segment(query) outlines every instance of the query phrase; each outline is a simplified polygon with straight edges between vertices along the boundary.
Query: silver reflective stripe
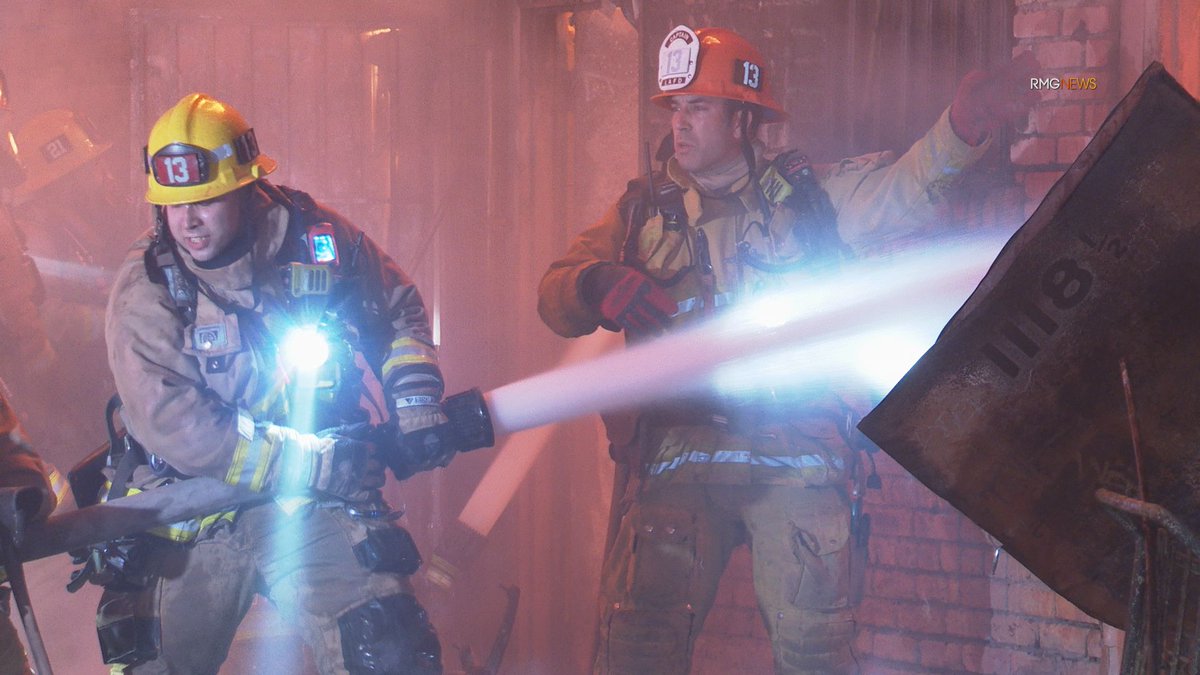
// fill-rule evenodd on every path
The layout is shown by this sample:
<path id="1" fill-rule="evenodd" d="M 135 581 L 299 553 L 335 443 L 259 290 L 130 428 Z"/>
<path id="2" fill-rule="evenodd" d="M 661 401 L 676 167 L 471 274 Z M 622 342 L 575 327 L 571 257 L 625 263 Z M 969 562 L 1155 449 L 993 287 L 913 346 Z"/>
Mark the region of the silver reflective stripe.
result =
<path id="1" fill-rule="evenodd" d="M 745 464 L 775 468 L 805 469 L 831 467 L 839 471 L 844 468 L 841 461 L 837 459 L 830 460 L 823 456 L 810 454 L 794 456 L 771 456 L 754 454 L 749 451 L 718 451 L 712 454 L 696 451 L 690 451 L 682 454 L 669 461 L 652 464 L 649 468 L 650 475 L 658 475 L 665 472 L 677 469 L 686 463 L 710 464 Z"/>
<path id="2" fill-rule="evenodd" d="M 704 306 L 703 299 L 698 297 L 691 297 L 677 303 L 677 312 L 672 316 L 677 316 L 688 313 Z M 726 305 L 733 304 L 734 300 L 734 293 L 726 292 L 714 296 L 713 303 L 713 307 L 720 307 Z"/>

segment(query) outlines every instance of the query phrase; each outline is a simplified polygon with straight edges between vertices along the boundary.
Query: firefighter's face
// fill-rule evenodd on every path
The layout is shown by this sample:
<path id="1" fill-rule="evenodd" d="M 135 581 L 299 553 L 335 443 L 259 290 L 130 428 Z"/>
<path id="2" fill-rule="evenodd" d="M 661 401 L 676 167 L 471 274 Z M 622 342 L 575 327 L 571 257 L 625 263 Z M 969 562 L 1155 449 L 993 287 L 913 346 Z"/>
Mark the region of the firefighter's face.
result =
<path id="1" fill-rule="evenodd" d="M 240 189 L 209 200 L 181 205 L 170 205 L 165 207 L 168 226 L 175 240 L 188 251 L 195 261 L 204 262 L 211 260 L 224 251 L 237 237 L 241 228 Z"/>
<path id="2" fill-rule="evenodd" d="M 708 172 L 726 167 L 741 156 L 741 143 L 742 131 L 739 124 L 741 112 L 732 110 L 723 99 L 711 97 L 690 95 L 671 96 L 671 120 L 675 153 L 675 157 L 680 166 L 691 174 L 702 176 Z"/>

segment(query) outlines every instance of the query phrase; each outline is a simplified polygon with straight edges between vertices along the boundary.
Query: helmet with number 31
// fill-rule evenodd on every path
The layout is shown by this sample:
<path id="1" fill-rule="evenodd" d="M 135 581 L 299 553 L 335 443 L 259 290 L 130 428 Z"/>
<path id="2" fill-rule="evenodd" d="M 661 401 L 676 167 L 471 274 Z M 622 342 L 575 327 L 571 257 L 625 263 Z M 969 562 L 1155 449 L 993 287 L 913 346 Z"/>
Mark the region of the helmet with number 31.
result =
<path id="1" fill-rule="evenodd" d="M 186 96 L 160 117 L 151 130 L 145 152 L 145 168 L 148 175 L 147 202 L 158 205 L 178 205 L 213 199 L 264 177 L 276 169 L 277 162 L 259 152 L 253 129 L 233 107 L 202 93 L 194 93 Z"/>
<path id="2" fill-rule="evenodd" d="M 758 106 L 766 122 L 781 121 L 788 116 L 772 94 L 773 85 L 768 75 L 768 68 L 758 50 L 739 34 L 725 28 L 700 28 L 693 32 L 689 27 L 681 25 L 669 31 L 660 48 L 659 57 L 658 86 L 660 93 L 652 97 L 653 101 L 663 107 L 670 107 L 670 97 L 682 95 L 710 96 L 744 102 Z"/>

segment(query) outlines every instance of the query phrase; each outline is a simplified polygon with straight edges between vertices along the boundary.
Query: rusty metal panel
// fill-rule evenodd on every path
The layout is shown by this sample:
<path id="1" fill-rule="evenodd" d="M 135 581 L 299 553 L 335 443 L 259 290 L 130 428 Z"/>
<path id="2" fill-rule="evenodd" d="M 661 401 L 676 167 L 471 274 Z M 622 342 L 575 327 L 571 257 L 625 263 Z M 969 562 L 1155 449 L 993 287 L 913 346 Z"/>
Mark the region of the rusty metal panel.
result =
<path id="1" fill-rule="evenodd" d="M 1122 628 L 1127 623 L 1133 540 L 1094 498 L 1097 487 L 1135 496 L 1137 473 L 1119 366 L 1126 361 L 1138 416 L 1146 499 L 1168 508 L 1194 530 L 1200 530 L 1200 364 L 1200 189 L 1200 106 L 1157 64 L 1148 69 L 1026 224 L 1013 236 L 977 289 L 928 352 L 859 427 L 922 482 L 1002 542 L 1006 550 L 1046 584 L 1093 617 Z"/>

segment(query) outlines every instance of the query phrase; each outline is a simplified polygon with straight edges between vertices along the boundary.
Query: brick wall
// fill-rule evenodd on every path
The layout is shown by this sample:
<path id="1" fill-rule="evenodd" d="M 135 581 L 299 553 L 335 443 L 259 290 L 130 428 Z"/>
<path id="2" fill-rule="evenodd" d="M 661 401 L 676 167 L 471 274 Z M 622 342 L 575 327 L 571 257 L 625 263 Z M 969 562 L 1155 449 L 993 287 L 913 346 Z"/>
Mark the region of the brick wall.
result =
<path id="1" fill-rule="evenodd" d="M 884 489 L 869 494 L 868 502 L 873 521 L 867 595 L 858 613 L 860 630 L 857 648 L 866 673 L 1100 673 L 1107 668 L 1101 625 L 1054 593 L 1004 552 L 995 557 L 995 543 L 989 536 L 885 456 L 877 456 Z"/>
<path id="2" fill-rule="evenodd" d="M 1122 93 L 1118 78 L 1116 53 L 1118 48 L 1120 0 L 1051 0 L 1040 2 L 1019 1 L 1013 23 L 1014 53 L 1032 51 L 1043 66 L 1041 76 L 1062 78 L 1063 88 L 1045 91 L 1042 100 L 1032 112 L 1028 125 L 1012 144 L 1010 156 L 1026 198 L 1025 215 L 1031 214 L 1053 184 L 1084 148 Z M 1067 78 L 1094 78 L 1096 88 L 1066 89 Z"/>

